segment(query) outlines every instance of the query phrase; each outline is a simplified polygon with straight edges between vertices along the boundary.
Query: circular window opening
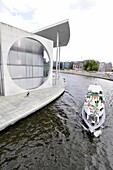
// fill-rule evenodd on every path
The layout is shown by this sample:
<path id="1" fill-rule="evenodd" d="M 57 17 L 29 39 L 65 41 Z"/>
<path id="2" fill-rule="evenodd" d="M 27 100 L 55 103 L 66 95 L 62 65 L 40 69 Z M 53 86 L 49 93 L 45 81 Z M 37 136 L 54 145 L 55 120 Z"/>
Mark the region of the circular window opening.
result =
<path id="1" fill-rule="evenodd" d="M 36 40 L 29 38 L 22 38 L 14 43 L 10 49 L 9 51 L 7 64 L 9 72 L 10 75 L 13 81 L 19 86 L 24 89 L 31 89 L 36 88 L 42 85 L 46 80 L 48 76 L 50 68 L 50 61 L 49 57 L 45 48 L 41 43 Z"/>

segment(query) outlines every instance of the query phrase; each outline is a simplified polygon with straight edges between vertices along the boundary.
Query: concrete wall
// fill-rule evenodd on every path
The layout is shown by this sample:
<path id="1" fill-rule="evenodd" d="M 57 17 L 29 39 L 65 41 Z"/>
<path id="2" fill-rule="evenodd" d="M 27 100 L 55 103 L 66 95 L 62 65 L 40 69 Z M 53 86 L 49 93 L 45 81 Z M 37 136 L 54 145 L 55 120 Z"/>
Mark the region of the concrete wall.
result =
<path id="1" fill-rule="evenodd" d="M 2 73 L 1 71 L 3 81 L 2 84 L 3 88 L 2 89 L 2 94 L 6 96 L 24 92 L 29 91 L 27 90 L 22 88 L 15 84 L 13 80 L 11 78 L 8 70 L 7 65 L 8 54 L 11 47 L 14 43 L 15 42 L 20 39 L 25 37 L 32 38 L 39 41 L 45 47 L 47 52 L 50 59 L 50 69 L 49 74 L 47 80 L 38 88 L 42 88 L 51 87 L 52 85 L 52 78 L 53 56 L 53 41 L 49 40 L 39 36 L 33 34 L 22 30 L 11 26 L 3 23 L 0 23 L 0 33 L 1 41 L 0 39 L 1 47 L 1 57 L 2 69 Z"/>

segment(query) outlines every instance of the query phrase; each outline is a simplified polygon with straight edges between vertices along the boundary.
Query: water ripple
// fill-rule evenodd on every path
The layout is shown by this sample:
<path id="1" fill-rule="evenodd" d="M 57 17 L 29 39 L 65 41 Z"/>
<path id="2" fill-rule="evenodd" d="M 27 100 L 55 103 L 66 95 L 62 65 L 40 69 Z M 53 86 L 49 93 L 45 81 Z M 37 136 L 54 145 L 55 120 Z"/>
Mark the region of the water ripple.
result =
<path id="1" fill-rule="evenodd" d="M 97 170 L 113 170 L 113 113 L 113 82 L 106 80 L 85 77 L 73 75 L 61 74 L 65 78 L 67 82 L 66 92 L 62 96 L 52 103 L 37 112 L 22 120 L 0 133 L 0 170 L 12 170 L 16 169 L 21 170 L 60 170 Z M 102 135 L 98 138 L 95 138 L 84 132 L 81 126 L 82 119 L 81 118 L 81 113 L 84 100 L 84 96 L 87 90 L 88 86 L 93 83 L 96 83 L 101 85 L 104 91 L 105 96 L 106 100 L 106 119 Z"/>

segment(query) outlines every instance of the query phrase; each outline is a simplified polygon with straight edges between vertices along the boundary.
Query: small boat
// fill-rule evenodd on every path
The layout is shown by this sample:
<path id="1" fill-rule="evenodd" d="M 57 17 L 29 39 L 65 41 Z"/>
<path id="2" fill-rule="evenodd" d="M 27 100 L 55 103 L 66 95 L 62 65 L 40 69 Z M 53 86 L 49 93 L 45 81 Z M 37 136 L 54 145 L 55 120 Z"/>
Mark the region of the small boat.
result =
<path id="1" fill-rule="evenodd" d="M 86 126 L 85 129 L 93 134 L 97 137 L 98 136 L 101 134 L 101 130 L 102 126 L 105 121 L 105 100 L 102 88 L 100 85 L 90 85 L 88 88 L 88 90 L 85 96 L 85 100 L 82 110 L 82 115 L 83 121 L 84 121 Z M 84 125 L 83 126 L 84 128 Z"/>

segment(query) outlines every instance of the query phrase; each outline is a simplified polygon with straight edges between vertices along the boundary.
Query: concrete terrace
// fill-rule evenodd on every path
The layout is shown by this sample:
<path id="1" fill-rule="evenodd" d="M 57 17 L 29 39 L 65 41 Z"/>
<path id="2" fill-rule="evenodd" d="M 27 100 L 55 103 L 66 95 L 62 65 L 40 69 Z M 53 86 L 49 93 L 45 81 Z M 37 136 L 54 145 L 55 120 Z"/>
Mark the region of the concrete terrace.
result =
<path id="1" fill-rule="evenodd" d="M 60 78 L 61 79 L 57 80 L 56 85 L 53 85 L 53 87 L 49 88 L 34 90 L 35 91 L 30 91 L 30 93 L 28 97 L 27 98 L 26 93 L 19 94 L 6 97 L 4 96 L 0 96 L 0 131 L 4 129 L 10 125 L 13 124 L 19 120 L 29 115 L 37 110 L 38 110 L 45 106 L 54 100 L 62 94 L 65 90 L 65 82 L 64 80 Z"/>

